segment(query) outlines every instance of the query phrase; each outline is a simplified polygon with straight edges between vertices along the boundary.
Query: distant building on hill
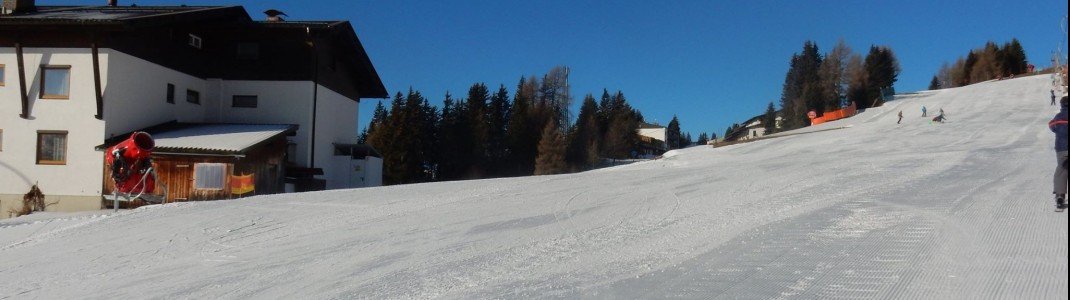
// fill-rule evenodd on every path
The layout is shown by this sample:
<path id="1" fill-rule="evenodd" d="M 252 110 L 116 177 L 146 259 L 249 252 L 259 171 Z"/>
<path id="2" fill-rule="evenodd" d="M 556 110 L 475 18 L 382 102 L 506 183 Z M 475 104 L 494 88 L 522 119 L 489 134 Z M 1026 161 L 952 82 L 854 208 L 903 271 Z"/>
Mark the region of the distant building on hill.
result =
<path id="1" fill-rule="evenodd" d="M 731 141 L 755 139 L 766 135 L 765 125 L 762 121 L 764 114 L 762 114 L 751 118 L 744 122 L 744 126 L 741 126 L 724 137 L 724 141 Z M 780 129 L 782 124 L 782 118 L 778 112 L 777 114 L 775 128 Z"/>
<path id="2" fill-rule="evenodd" d="M 642 155 L 651 155 L 656 156 L 662 154 L 668 150 L 668 146 L 666 140 L 667 131 L 666 127 L 655 124 L 645 123 L 640 123 L 638 130 L 637 131 L 640 137 L 640 143 L 639 147 Z"/>

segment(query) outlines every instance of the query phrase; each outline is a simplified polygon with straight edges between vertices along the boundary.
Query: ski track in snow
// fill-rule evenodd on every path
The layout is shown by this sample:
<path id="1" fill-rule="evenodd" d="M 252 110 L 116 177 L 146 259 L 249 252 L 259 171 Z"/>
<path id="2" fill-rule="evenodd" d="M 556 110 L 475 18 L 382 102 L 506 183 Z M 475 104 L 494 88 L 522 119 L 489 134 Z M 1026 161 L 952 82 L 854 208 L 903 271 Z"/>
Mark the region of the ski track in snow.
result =
<path id="1" fill-rule="evenodd" d="M 945 90 L 911 93 L 852 117 L 800 130 L 808 133 L 717 148 L 701 147 L 679 150 L 663 159 L 574 174 L 451 182 L 264 196 L 226 201 L 169 204 L 113 213 L 39 219 L 0 219 L 0 299 L 55 298 L 523 298 L 882 299 L 1067 298 L 1067 216 L 1052 212 L 1051 179 L 1055 159 L 1046 123 L 1056 111 L 1048 103 L 1048 76 L 1034 76 Z M 943 107 L 950 119 L 943 125 L 919 117 L 922 104 L 934 112 Z M 897 126 L 895 114 L 902 109 L 907 117 Z"/>

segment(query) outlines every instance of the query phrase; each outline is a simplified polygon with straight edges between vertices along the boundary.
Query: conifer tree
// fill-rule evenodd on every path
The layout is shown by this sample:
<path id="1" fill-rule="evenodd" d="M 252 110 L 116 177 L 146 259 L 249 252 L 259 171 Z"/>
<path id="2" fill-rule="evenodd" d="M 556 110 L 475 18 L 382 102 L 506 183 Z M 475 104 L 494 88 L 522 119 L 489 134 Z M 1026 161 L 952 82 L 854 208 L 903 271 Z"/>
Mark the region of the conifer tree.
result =
<path id="1" fill-rule="evenodd" d="M 823 61 L 822 57 L 818 50 L 818 46 L 813 41 L 807 41 L 804 45 L 803 51 L 800 56 L 798 65 L 800 72 L 799 84 L 802 92 L 802 104 L 807 112 L 812 110 L 816 112 L 820 115 L 824 113 L 828 102 L 825 98 L 828 94 L 825 90 L 825 85 L 822 84 L 822 80 L 820 72 L 820 67 Z"/>
<path id="2" fill-rule="evenodd" d="M 782 109 L 785 129 L 791 129 L 800 128 L 806 124 L 806 109 L 802 103 L 802 88 L 800 84 L 801 77 L 799 65 L 800 65 L 799 54 L 793 54 L 789 64 L 789 68 L 785 76 L 784 82 L 782 86 L 782 92 L 780 101 Z M 727 141 L 731 136 L 731 127 L 725 132 L 724 136 Z"/>
<path id="3" fill-rule="evenodd" d="M 809 124 L 807 113 L 811 110 L 821 114 L 825 111 L 826 107 L 837 100 L 828 100 L 830 93 L 838 93 L 834 91 L 826 91 L 826 87 L 832 88 L 833 84 L 823 81 L 821 75 L 822 58 L 815 43 L 811 41 L 805 41 L 802 53 L 793 54 L 782 90 L 781 103 L 783 118 L 783 126 L 787 129 L 799 128 Z M 833 81 L 840 81 L 833 77 Z"/>
<path id="4" fill-rule="evenodd" d="M 539 127 L 534 127 L 533 107 L 535 88 L 537 84 L 535 80 L 522 77 L 515 92 L 507 132 L 509 147 L 510 166 L 512 175 L 531 175 L 534 170 L 534 163 L 537 153 L 537 145 L 540 135 Z"/>
<path id="5" fill-rule="evenodd" d="M 696 144 L 701 145 L 706 145 L 709 141 L 709 137 L 707 133 L 703 132 L 701 133 L 700 133 L 697 140 L 696 139 Z"/>
<path id="6" fill-rule="evenodd" d="M 764 135 L 775 133 L 776 129 L 776 111 L 773 103 L 771 102 L 767 105 L 767 109 L 761 120 L 765 131 Z"/>
<path id="7" fill-rule="evenodd" d="M 419 182 L 434 181 L 437 177 L 437 164 L 439 152 L 437 147 L 439 146 L 438 125 L 440 116 L 438 110 L 424 97 L 417 92 L 419 105 L 418 109 L 419 113 L 418 119 L 419 131 L 417 134 L 420 138 L 419 146 L 421 149 L 421 163 L 420 170 L 422 173 L 417 176 Z"/>
<path id="8" fill-rule="evenodd" d="M 575 124 L 572 128 L 568 138 L 568 146 L 566 150 L 566 160 L 573 170 L 585 170 L 597 162 L 597 155 L 600 144 L 600 123 L 598 117 L 598 105 L 591 94 L 587 94 L 584 99 Z"/>
<path id="9" fill-rule="evenodd" d="M 363 129 L 362 129 L 360 133 L 358 134 L 357 143 L 360 144 L 366 144 L 368 133 L 368 129 L 367 127 Z"/>
<path id="10" fill-rule="evenodd" d="M 545 175 L 558 174 L 567 171 L 567 166 L 565 160 L 565 144 L 563 135 L 557 127 L 555 122 L 547 122 L 542 132 L 538 147 L 538 154 L 535 163 L 535 175 Z"/>
<path id="11" fill-rule="evenodd" d="M 934 75 L 932 78 L 928 87 L 928 90 L 936 90 L 940 89 L 940 86 L 938 77 Z"/>
<path id="12" fill-rule="evenodd" d="M 609 120 L 611 111 L 612 102 L 612 98 L 608 92 L 608 90 L 604 88 L 601 96 L 599 101 L 598 110 L 599 129 L 601 130 L 599 140 L 600 144 L 604 144 L 604 138 L 608 129 Z"/>
<path id="13" fill-rule="evenodd" d="M 363 143 L 371 145 L 381 152 L 385 150 L 378 147 L 382 145 L 381 139 L 383 134 L 385 134 L 385 130 L 380 130 L 380 128 L 384 127 L 388 118 L 388 113 L 383 105 L 381 101 L 378 102 L 374 111 L 373 116 L 369 124 L 365 130 L 364 139 Z"/>
<path id="14" fill-rule="evenodd" d="M 872 107 L 879 103 L 874 102 L 882 99 L 882 92 L 894 93 L 894 84 L 897 80 L 900 69 L 899 64 L 894 54 L 890 48 L 879 46 L 871 46 L 870 50 L 865 60 L 865 69 L 867 74 L 866 87 L 866 98 L 857 104 L 859 109 Z"/>
<path id="15" fill-rule="evenodd" d="M 486 170 L 488 158 L 487 144 L 489 137 L 490 128 L 486 117 L 487 105 L 489 98 L 489 92 L 485 84 L 481 83 L 475 83 L 470 87 L 465 104 L 464 117 L 464 121 L 470 140 L 465 149 L 467 170 L 465 174 L 466 178 L 481 178 L 486 175 Z"/>
<path id="16" fill-rule="evenodd" d="M 508 151 L 507 140 L 507 131 L 509 120 L 510 105 L 508 92 L 504 85 L 500 85 L 499 90 L 490 98 L 490 102 L 487 108 L 486 117 L 488 121 L 487 158 L 488 171 L 490 175 L 495 176 L 505 175 L 507 168 L 506 163 Z"/>
<path id="17" fill-rule="evenodd" d="M 680 130 L 680 125 L 678 119 L 675 114 L 668 124 L 666 128 L 666 141 L 668 149 L 678 149 L 684 146 L 680 143 L 684 140 Z"/>
<path id="18" fill-rule="evenodd" d="M 435 111 L 428 104 L 421 93 L 410 88 L 401 111 L 394 116 L 405 126 L 395 127 L 396 137 L 394 142 L 397 146 L 392 149 L 398 153 L 393 169 L 395 173 L 392 178 L 395 183 L 408 183 L 429 181 L 427 167 L 431 162 L 434 140 Z"/>
<path id="19" fill-rule="evenodd" d="M 460 145 L 463 139 L 462 136 L 467 134 L 463 132 L 459 122 L 463 118 L 460 113 L 461 110 L 456 102 L 452 98 L 451 94 L 446 92 L 438 127 L 437 166 L 439 180 L 453 180 L 462 178 L 465 167 L 462 165 L 463 155 Z"/>
<path id="20" fill-rule="evenodd" d="M 603 157 L 621 159 L 626 158 L 630 158 L 639 140 L 637 130 L 639 123 L 639 114 L 627 102 L 623 94 L 619 90 L 612 98 L 608 106 L 606 134 L 603 139 Z"/>
<path id="21" fill-rule="evenodd" d="M 376 115 L 373 119 L 373 123 L 376 123 L 374 130 L 370 131 L 366 142 L 383 154 L 383 176 L 384 184 L 396 184 L 402 176 L 399 161 L 399 154 L 395 149 L 395 143 L 397 135 L 394 128 L 402 121 L 396 119 L 399 117 L 405 100 L 401 92 L 397 92 L 392 101 L 390 111 L 381 110 L 377 107 Z M 376 121 L 379 116 L 383 117 Z"/>
<path id="22" fill-rule="evenodd" d="M 1007 67 L 1007 73 L 1014 75 L 1028 73 L 1028 61 L 1023 48 L 1019 41 L 1015 38 L 1014 37 L 1004 50 L 1006 59 L 1004 63 Z"/>
<path id="23" fill-rule="evenodd" d="M 977 80 L 971 77 L 973 73 L 973 69 L 976 64 L 978 60 L 978 56 L 975 52 L 971 50 L 967 55 L 963 65 L 961 69 L 962 76 L 962 82 L 958 86 L 965 86 L 977 82 L 984 81 L 982 80 Z"/>

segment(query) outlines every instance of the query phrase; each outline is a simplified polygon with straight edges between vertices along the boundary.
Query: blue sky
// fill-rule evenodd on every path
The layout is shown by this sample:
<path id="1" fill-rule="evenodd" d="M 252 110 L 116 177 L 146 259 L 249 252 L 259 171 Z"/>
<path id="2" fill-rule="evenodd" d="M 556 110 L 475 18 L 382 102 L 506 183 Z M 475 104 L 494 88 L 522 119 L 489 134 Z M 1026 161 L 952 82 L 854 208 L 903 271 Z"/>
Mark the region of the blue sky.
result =
<path id="1" fill-rule="evenodd" d="M 889 45 L 898 56 L 902 69 L 896 89 L 901 92 L 925 89 L 938 68 L 990 40 L 1002 43 L 1018 37 L 1025 49 L 1030 62 L 1042 68 L 1050 65 L 1051 53 L 1061 44 L 1066 54 L 1066 38 L 1059 24 L 1068 9 L 1065 0 L 1021 1 L 558 1 L 336 1 L 184 1 L 180 0 L 146 1 L 119 0 L 120 4 L 159 5 L 244 5 L 253 18 L 262 18 L 262 11 L 272 7 L 286 12 L 292 20 L 350 20 L 391 95 L 412 88 L 421 91 L 434 105 L 440 105 L 446 90 L 463 97 L 471 83 L 484 82 L 493 89 L 503 83 L 512 93 L 521 75 L 541 75 L 557 64 L 572 67 L 570 82 L 577 106 L 587 92 L 600 96 L 602 89 L 621 90 L 649 121 L 668 122 L 674 114 L 680 117 L 682 129 L 697 136 L 699 132 L 723 133 L 727 126 L 763 112 L 768 102 L 778 102 L 781 87 L 791 54 L 800 51 L 805 40 L 814 40 L 825 53 L 842 37 L 856 52 L 866 53 L 870 45 Z M 360 127 L 365 127 L 378 99 L 361 101 Z M 38 0 L 38 4 L 99 4 L 107 1 L 60 1 Z"/>

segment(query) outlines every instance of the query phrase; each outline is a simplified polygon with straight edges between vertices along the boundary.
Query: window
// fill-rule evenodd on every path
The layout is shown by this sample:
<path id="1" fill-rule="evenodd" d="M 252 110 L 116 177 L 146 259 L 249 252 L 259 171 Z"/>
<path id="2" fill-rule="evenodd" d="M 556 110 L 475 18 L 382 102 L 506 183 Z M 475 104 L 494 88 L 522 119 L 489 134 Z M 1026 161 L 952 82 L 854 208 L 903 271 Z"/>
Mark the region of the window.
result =
<path id="1" fill-rule="evenodd" d="M 232 98 L 232 107 L 252 108 L 256 108 L 258 100 L 256 95 L 234 95 Z"/>
<path id="2" fill-rule="evenodd" d="M 38 131 L 37 146 L 37 164 L 42 165 L 62 165 L 66 164 L 67 131 Z"/>
<path id="3" fill-rule="evenodd" d="M 200 105 L 200 101 L 199 92 L 192 90 L 187 89 L 186 97 L 186 101 L 190 103 L 196 104 Z"/>
<path id="4" fill-rule="evenodd" d="M 255 60 L 259 58 L 260 50 L 259 44 L 255 43 L 237 43 L 237 49 L 236 56 L 238 59 L 249 60 Z"/>
<path id="5" fill-rule="evenodd" d="M 223 189 L 225 176 L 226 164 L 220 163 L 198 163 L 194 165 L 194 189 L 210 189 L 219 190 Z"/>
<path id="6" fill-rule="evenodd" d="M 69 99 L 70 79 L 70 66 L 42 66 L 41 69 L 42 73 L 41 80 L 40 99 Z"/>
<path id="7" fill-rule="evenodd" d="M 167 86 L 166 102 L 169 103 L 174 104 L 175 102 L 175 86 L 172 84 L 168 83 Z"/>
<path id="8" fill-rule="evenodd" d="M 5 84 L 5 66 L 4 64 L 0 64 L 0 86 L 4 86 Z"/>
<path id="9" fill-rule="evenodd" d="M 198 36 L 193 34 L 189 34 L 188 44 L 193 47 L 197 49 L 202 49 L 202 45 L 203 41 L 202 38 Z"/>

